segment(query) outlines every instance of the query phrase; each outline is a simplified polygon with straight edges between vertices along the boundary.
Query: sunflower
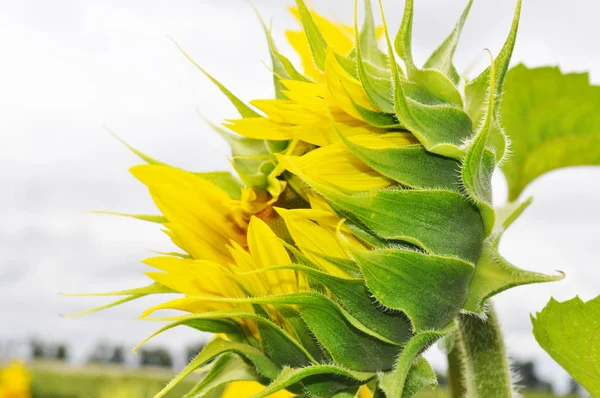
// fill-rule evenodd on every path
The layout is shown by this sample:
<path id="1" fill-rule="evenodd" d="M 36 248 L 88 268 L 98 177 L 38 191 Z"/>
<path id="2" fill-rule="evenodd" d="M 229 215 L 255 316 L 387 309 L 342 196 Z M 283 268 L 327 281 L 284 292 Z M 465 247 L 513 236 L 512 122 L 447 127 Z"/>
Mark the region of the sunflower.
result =
<path id="1" fill-rule="evenodd" d="M 515 285 L 556 279 L 518 269 L 502 258 L 497 249 L 501 235 L 524 207 L 495 210 L 491 202 L 491 174 L 507 153 L 508 142 L 497 117 L 498 100 L 512 51 L 519 21 L 520 1 L 513 25 L 502 51 L 477 78 L 465 82 L 451 62 L 470 5 L 469 1 L 454 30 L 420 69 L 413 61 L 411 50 L 413 1 L 407 0 L 404 17 L 395 41 L 391 40 L 384 17 L 380 28 L 375 25 L 370 0 L 365 0 L 365 19 L 362 28 L 333 22 L 308 9 L 302 0 L 292 10 L 303 29 L 285 34 L 301 59 L 302 73 L 276 47 L 269 29 L 264 24 L 273 63 L 275 99 L 254 100 L 247 105 L 198 65 L 194 64 L 233 102 L 241 116 L 211 127 L 232 145 L 231 163 L 238 177 L 225 172 L 195 173 L 167 165 L 134 150 L 147 164 L 133 167 L 130 172 L 147 187 L 161 215 L 130 215 L 159 224 L 182 252 L 164 254 L 143 261 L 155 270 L 146 273 L 153 285 L 108 294 L 127 296 L 104 308 L 151 294 L 177 293 L 178 297 L 145 311 L 141 318 L 170 322 L 152 336 L 180 325 L 216 334 L 214 339 L 157 397 L 195 370 L 207 373 L 187 397 L 200 397 L 222 390 L 222 397 L 312 396 L 317 397 L 410 397 L 420 389 L 437 384 L 435 374 L 420 353 L 454 330 L 458 313 L 482 314 L 488 297 Z M 152 314 L 163 309 L 182 311 L 183 315 L 159 318 Z M 385 37 L 385 52 L 378 44 Z"/>
<path id="2" fill-rule="evenodd" d="M 31 393 L 30 389 L 31 381 L 30 374 L 23 363 L 19 361 L 13 361 L 6 367 L 0 370 L 0 398 L 31 398 Z"/>

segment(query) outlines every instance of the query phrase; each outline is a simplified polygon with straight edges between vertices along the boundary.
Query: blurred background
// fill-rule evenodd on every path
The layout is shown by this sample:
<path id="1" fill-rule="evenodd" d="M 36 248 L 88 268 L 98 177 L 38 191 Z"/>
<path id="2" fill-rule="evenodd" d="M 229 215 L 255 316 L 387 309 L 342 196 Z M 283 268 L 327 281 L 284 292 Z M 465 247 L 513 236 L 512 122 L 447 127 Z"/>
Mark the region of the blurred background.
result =
<path id="1" fill-rule="evenodd" d="M 139 160 L 108 133 L 109 129 L 142 151 L 165 162 L 195 171 L 229 170 L 228 147 L 204 122 L 197 111 L 216 123 L 237 115 L 226 99 L 176 48 L 168 37 L 175 39 L 195 60 L 244 100 L 272 97 L 272 75 L 263 63 L 269 60 L 267 45 L 259 22 L 247 0 L 196 1 L 136 0 L 123 1 L 63 0 L 0 0 L 0 220 L 0 362 L 13 358 L 36 359 L 40 370 L 58 369 L 55 361 L 63 361 L 65 371 L 73 372 L 86 363 L 164 366 L 157 377 L 169 379 L 170 369 L 179 369 L 207 338 L 191 330 L 175 329 L 150 341 L 145 352 L 133 356 L 129 350 L 158 327 L 156 323 L 134 320 L 153 300 L 142 300 L 80 318 L 62 316 L 109 302 L 105 299 L 62 297 L 58 292 L 79 293 L 115 290 L 147 285 L 142 259 L 151 255 L 148 250 L 170 251 L 170 242 L 158 227 L 133 220 L 85 213 L 90 209 L 153 214 L 155 208 L 146 191 L 126 170 Z M 517 288 L 502 294 L 495 300 L 511 355 L 520 364 L 522 377 L 547 381 L 560 394 L 572 388 L 567 374 L 537 345 L 531 332 L 530 314 L 542 309 L 552 295 L 560 301 L 580 295 L 585 301 L 599 295 L 600 168 L 562 169 L 533 182 L 525 195 L 535 195 L 535 203 L 505 236 L 501 250 L 510 261 L 524 268 L 547 273 L 564 270 L 568 277 L 562 282 Z M 600 3 L 594 0 L 525 0 L 519 36 L 513 61 L 531 66 L 559 65 L 563 71 L 590 71 L 593 83 L 600 84 L 600 27 L 596 19 L 600 12 Z M 514 9 L 514 1 L 475 0 L 456 55 L 457 70 L 476 75 L 489 59 L 483 48 L 498 52 L 508 32 Z M 413 52 L 421 63 L 451 30 L 467 0 L 421 0 L 416 2 Z M 283 37 L 284 29 L 299 27 L 287 9 L 294 1 L 253 0 L 265 20 L 272 20 L 277 46 L 293 60 L 297 60 Z M 326 16 L 351 23 L 353 6 L 350 0 L 313 0 L 313 6 Z M 389 25 L 395 30 L 400 24 L 403 1 L 383 0 Z M 502 174 L 494 177 L 496 204 L 505 202 L 506 189 Z M 427 354 L 436 369 L 445 370 L 444 353 L 434 348 Z"/>

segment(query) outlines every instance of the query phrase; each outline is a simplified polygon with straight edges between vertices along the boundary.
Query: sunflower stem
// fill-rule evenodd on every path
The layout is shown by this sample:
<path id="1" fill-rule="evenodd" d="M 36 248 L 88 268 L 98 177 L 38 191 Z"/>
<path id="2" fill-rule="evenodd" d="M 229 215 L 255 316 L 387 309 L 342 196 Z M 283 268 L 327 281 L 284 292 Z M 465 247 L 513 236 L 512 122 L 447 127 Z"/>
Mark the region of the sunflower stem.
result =
<path id="1" fill-rule="evenodd" d="M 462 398 L 466 396 L 467 387 L 463 367 L 464 355 L 465 357 L 464 347 L 462 341 L 458 332 L 456 332 L 454 336 L 454 345 L 448 353 L 448 374 L 449 394 L 450 398 Z"/>
<path id="2" fill-rule="evenodd" d="M 486 311 L 486 318 L 482 319 L 471 315 L 461 314 L 459 318 L 459 347 L 462 346 L 462 353 L 456 352 L 463 358 L 457 358 L 462 365 L 462 374 L 455 376 L 466 382 L 466 394 L 460 395 L 469 398 L 484 398 L 488 397 L 503 398 L 513 398 L 513 389 L 510 368 L 497 316 L 491 304 Z"/>

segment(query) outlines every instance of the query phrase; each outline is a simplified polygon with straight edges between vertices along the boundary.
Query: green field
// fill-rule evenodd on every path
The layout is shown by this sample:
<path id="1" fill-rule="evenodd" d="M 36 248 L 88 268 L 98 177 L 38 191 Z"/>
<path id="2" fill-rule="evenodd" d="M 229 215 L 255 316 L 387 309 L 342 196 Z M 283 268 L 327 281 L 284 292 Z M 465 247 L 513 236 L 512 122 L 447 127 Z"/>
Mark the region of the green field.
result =
<path id="1" fill-rule="evenodd" d="M 73 368 L 53 363 L 31 365 L 32 378 L 33 398 L 150 398 L 159 391 L 169 381 L 173 374 L 167 370 L 157 369 L 127 370 L 120 367 L 102 366 L 91 366 L 83 368 Z M 179 398 L 192 388 L 197 378 L 192 377 L 176 386 L 166 397 L 171 398 Z M 424 391 L 416 397 L 420 398 L 446 398 L 447 394 L 440 388 L 435 391 Z M 542 393 L 523 391 L 521 395 L 525 398 L 552 398 L 555 396 Z M 567 396 L 567 398 L 576 398 L 576 396 Z"/>

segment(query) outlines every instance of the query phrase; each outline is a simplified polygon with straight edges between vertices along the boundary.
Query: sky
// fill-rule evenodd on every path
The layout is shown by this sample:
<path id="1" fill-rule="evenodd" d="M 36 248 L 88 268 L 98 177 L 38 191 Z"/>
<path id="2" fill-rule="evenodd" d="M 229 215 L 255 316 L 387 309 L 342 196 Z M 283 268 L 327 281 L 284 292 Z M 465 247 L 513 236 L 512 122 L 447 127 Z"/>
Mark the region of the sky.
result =
<path id="1" fill-rule="evenodd" d="M 216 122 L 236 116 L 235 110 L 212 84 L 181 55 L 169 38 L 175 39 L 193 58 L 244 100 L 272 97 L 272 77 L 264 64 L 269 58 L 263 33 L 248 1 L 243 0 L 185 1 L 0 0 L 0 170 L 0 220 L 0 354 L 17 355 L 31 337 L 70 342 L 74 361 L 81 362 L 99 340 L 132 346 L 155 330 L 158 324 L 133 319 L 154 302 L 151 298 L 80 318 L 64 318 L 68 314 L 107 302 L 103 299 L 62 297 L 59 292 L 95 292 L 147 285 L 140 260 L 151 255 L 148 250 L 171 250 L 170 242 L 156 226 L 121 218 L 88 214 L 88 209 L 141 213 L 156 213 L 146 190 L 126 170 L 139 161 L 108 133 L 109 129 L 142 151 L 169 164 L 196 171 L 229 169 L 227 145 L 212 133 L 197 112 Z M 547 273 L 563 270 L 568 276 L 563 282 L 515 288 L 494 299 L 512 358 L 539 360 L 542 375 L 564 382 L 565 374 L 537 344 L 531 333 L 530 314 L 542 309 L 551 296 L 561 301 L 579 295 L 585 300 L 598 296 L 600 279 L 598 233 L 600 222 L 600 168 L 584 167 L 557 171 L 534 181 L 523 196 L 535 195 L 535 203 L 506 234 L 500 250 L 512 262 L 524 268 Z M 592 82 L 600 83 L 599 3 L 593 0 L 525 0 L 520 31 L 513 60 L 530 66 L 559 65 L 564 72 L 590 71 Z M 455 58 L 458 71 L 480 70 L 488 59 L 484 47 L 498 53 L 510 26 L 514 5 L 511 1 L 476 0 Z M 421 0 L 416 3 L 413 52 L 421 63 L 452 28 L 466 1 L 462 0 Z M 265 20 L 272 20 L 277 45 L 295 60 L 283 37 L 284 28 L 297 26 L 285 7 L 293 1 L 254 0 Z M 206 338 L 190 330 L 176 329 L 150 342 L 182 353 L 184 345 Z M 322 14 L 351 23 L 353 6 L 350 0 L 313 0 L 314 5 Z M 389 25 L 395 30 L 402 16 L 403 1 L 383 0 Z M 506 198 L 506 183 L 501 175 L 494 176 L 495 202 L 500 205 Z M 444 368 L 443 353 L 435 349 L 427 354 L 438 368 Z"/>

